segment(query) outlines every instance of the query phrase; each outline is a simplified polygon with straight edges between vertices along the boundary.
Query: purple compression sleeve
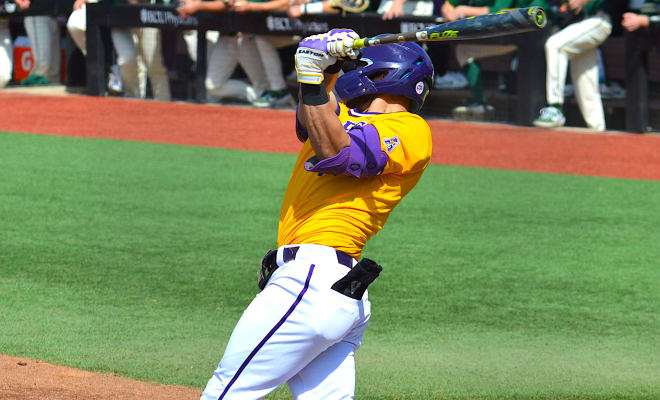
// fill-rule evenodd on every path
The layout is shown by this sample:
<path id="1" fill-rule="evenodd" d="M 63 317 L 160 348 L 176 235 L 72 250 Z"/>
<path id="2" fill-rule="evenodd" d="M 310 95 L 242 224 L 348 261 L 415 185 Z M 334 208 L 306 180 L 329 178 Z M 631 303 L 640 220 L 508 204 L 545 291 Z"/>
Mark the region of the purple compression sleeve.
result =
<path id="1" fill-rule="evenodd" d="M 343 149 L 335 156 L 313 163 L 316 158 L 314 157 L 306 162 L 305 169 L 311 172 L 329 173 L 335 175 L 352 175 L 358 178 L 378 175 L 382 172 L 387 162 L 388 158 L 387 154 L 381 150 L 380 143 L 380 138 L 377 129 L 372 125 L 367 125 L 363 127 L 351 129 L 348 133 L 351 139 L 351 145 Z"/>

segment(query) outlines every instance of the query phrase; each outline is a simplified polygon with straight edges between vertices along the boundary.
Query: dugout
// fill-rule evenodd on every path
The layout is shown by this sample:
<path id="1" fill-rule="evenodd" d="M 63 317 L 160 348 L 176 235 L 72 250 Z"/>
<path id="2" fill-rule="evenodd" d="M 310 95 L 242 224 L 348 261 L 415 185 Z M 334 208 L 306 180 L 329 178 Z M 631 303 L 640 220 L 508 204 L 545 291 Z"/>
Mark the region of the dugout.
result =
<path id="1" fill-rule="evenodd" d="M 204 84 L 206 73 L 206 32 L 214 30 L 230 34 L 241 31 L 250 33 L 302 37 L 338 27 L 351 27 L 364 37 L 386 32 L 398 32 L 418 29 L 439 22 L 433 17 L 406 16 L 384 22 L 380 15 L 372 12 L 358 14 L 306 15 L 299 19 L 288 18 L 284 13 L 215 14 L 201 13 L 189 19 L 180 18 L 172 6 L 144 5 L 113 5 L 100 3 L 88 5 L 87 58 L 82 61 L 75 47 L 67 47 L 68 58 L 77 61 L 71 64 L 81 66 L 68 75 L 67 81 L 86 85 L 86 92 L 91 95 L 106 95 L 108 70 L 115 57 L 109 32 L 111 27 L 153 27 L 161 29 L 163 38 L 163 53 L 174 100 L 207 102 Z M 658 38 L 649 32 L 639 32 L 633 35 L 616 35 L 607 40 L 601 48 L 608 79 L 624 82 L 628 89 L 626 99 L 603 99 L 608 128 L 636 132 L 647 132 L 651 126 L 660 127 L 660 113 L 650 112 L 660 110 L 660 55 L 653 50 Z M 528 33 L 476 41 L 474 43 L 515 44 L 519 47 L 515 53 L 482 60 L 484 81 L 489 102 L 496 107 L 493 121 L 529 126 L 538 115 L 538 110 L 545 105 L 545 59 L 543 44 L 549 33 L 547 29 L 543 32 Z M 451 118 L 451 108 L 464 103 L 469 94 L 467 89 L 450 90 L 444 89 L 431 91 L 424 112 L 429 117 Z M 52 7 L 63 0 L 39 0 L 26 12 L 9 14 L 0 8 L 0 17 L 11 17 L 12 26 L 19 28 L 22 16 L 29 14 L 67 14 L 66 6 Z M 573 98 L 567 96 L 565 107 L 568 126 L 585 126 Z M 191 30 L 198 32 L 197 63 L 191 61 L 181 34 Z M 644 44 L 632 57 L 628 54 L 631 44 Z M 459 69 L 452 51 L 448 67 L 453 70 Z M 427 46 L 448 46 L 453 50 L 455 43 L 427 43 Z M 295 81 L 289 81 L 290 90 L 295 90 Z M 518 65 L 512 72 L 512 64 Z"/>

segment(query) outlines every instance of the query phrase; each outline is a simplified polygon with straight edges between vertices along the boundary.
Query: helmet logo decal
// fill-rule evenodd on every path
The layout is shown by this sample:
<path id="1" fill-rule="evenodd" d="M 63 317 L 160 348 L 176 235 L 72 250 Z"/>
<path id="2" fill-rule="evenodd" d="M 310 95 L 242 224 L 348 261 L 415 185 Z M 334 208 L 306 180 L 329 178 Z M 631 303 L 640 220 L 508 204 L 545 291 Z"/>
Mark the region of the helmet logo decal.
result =
<path id="1" fill-rule="evenodd" d="M 424 83 L 421 81 L 417 83 L 415 87 L 415 90 L 418 95 L 421 95 L 424 90 Z"/>

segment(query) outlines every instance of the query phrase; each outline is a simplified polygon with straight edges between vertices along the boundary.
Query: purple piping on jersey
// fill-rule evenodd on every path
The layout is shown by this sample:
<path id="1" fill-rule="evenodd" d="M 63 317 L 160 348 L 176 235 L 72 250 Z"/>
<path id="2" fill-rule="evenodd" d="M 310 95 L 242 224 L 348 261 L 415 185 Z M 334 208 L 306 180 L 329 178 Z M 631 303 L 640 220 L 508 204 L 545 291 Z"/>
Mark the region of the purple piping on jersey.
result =
<path id="1" fill-rule="evenodd" d="M 284 323 L 286 320 L 293 312 L 302 299 L 308 289 L 315 265 L 311 264 L 304 286 L 302 290 L 292 305 L 285 314 L 253 350 L 248 356 L 227 385 L 222 393 L 217 400 L 222 400 L 228 391 L 255 355 Z"/>
<path id="2" fill-rule="evenodd" d="M 355 117 L 361 117 L 363 116 L 378 115 L 383 113 L 377 112 L 359 112 L 355 109 L 349 109 L 348 112 L 349 115 Z"/>

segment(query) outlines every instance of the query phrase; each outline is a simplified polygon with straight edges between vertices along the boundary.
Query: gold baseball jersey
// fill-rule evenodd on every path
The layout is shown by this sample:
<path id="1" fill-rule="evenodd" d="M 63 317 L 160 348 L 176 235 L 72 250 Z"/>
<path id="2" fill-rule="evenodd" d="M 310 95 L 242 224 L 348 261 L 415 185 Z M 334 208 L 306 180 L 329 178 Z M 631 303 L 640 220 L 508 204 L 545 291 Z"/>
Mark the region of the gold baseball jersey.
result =
<path id="1" fill-rule="evenodd" d="M 385 113 L 360 113 L 340 103 L 338 109 L 338 117 L 351 137 L 351 148 L 344 149 L 355 153 L 361 151 L 379 153 L 373 157 L 365 157 L 370 160 L 382 160 L 374 172 L 365 174 L 317 172 L 310 166 L 315 154 L 309 139 L 305 141 L 295 164 L 284 198 L 279 221 L 278 246 L 296 244 L 318 244 L 332 247 L 358 259 L 367 241 L 383 227 L 390 213 L 399 202 L 418 182 L 431 157 L 432 143 L 430 127 L 420 116 L 407 112 Z M 349 170 L 357 169 L 360 163 L 351 161 Z M 369 161 L 371 169 L 374 162 Z"/>

